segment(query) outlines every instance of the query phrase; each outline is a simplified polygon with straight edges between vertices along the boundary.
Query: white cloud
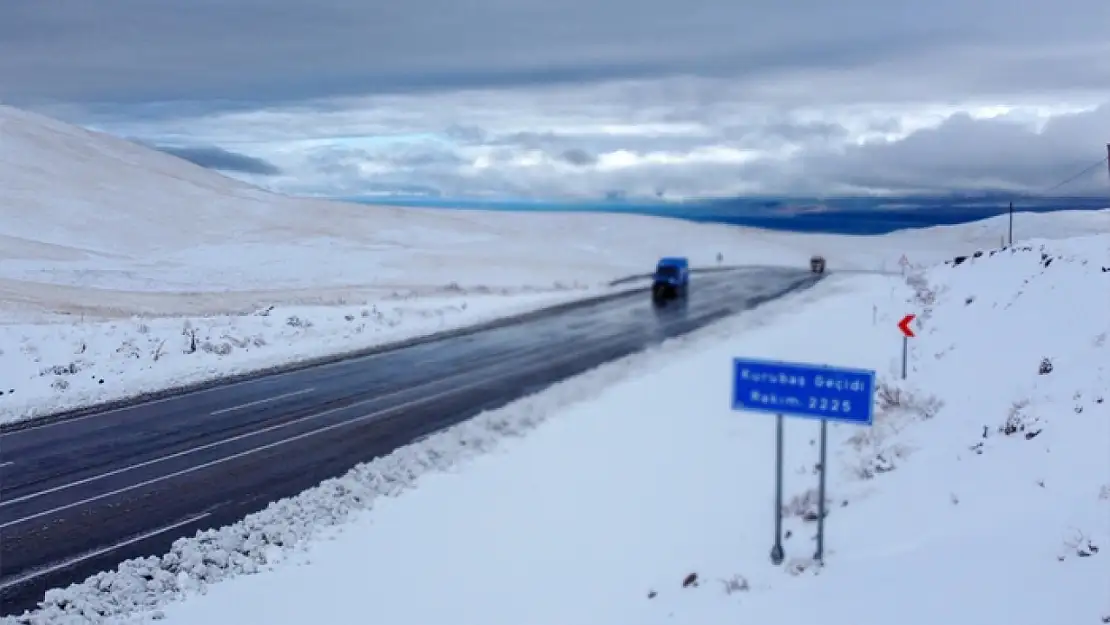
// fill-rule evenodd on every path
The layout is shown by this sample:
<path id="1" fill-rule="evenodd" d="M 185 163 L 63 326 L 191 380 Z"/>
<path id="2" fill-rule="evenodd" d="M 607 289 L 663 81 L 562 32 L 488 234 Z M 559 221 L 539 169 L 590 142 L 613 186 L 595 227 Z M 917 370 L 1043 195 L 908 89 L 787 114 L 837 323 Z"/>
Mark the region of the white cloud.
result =
<path id="1" fill-rule="evenodd" d="M 449 196 L 497 194 L 520 197 L 601 197 L 614 190 L 633 195 L 701 196 L 746 193 L 823 193 L 992 189 L 1037 192 L 1103 156 L 1110 118 L 1110 92 L 1073 94 L 1069 100 L 1028 96 L 963 102 L 882 100 L 842 103 L 749 100 L 747 86 L 725 79 L 673 79 L 525 89 L 467 91 L 339 99 L 293 107 L 111 124 L 109 130 L 150 140 L 214 145 L 275 164 L 286 175 L 248 180 L 285 192 L 348 195 L 384 192 L 436 192 Z M 1060 191 L 1106 193 L 1110 183 L 1094 174 Z"/>

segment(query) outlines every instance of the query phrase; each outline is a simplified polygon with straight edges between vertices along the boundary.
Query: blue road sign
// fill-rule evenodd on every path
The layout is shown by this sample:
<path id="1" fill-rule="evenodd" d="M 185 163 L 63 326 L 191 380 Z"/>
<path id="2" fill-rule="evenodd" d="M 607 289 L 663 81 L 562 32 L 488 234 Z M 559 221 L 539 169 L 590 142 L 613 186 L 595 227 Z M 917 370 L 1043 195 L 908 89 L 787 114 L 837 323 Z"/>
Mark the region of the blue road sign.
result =
<path id="1" fill-rule="evenodd" d="M 875 371 L 810 364 L 735 358 L 733 369 L 733 410 L 764 412 L 865 425 L 872 425 L 875 383 Z"/>

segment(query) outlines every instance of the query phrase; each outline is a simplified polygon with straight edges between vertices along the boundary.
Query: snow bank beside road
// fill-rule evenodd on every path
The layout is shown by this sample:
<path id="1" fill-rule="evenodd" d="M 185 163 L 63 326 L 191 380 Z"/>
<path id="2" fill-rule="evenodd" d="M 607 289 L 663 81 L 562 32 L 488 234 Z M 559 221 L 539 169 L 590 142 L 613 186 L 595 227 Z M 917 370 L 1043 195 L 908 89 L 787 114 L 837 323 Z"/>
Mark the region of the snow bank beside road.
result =
<path id="1" fill-rule="evenodd" d="M 756 622 L 794 624 L 826 620 L 864 625 L 962 623 L 1098 623 L 1109 615 L 1110 458 L 1104 441 L 1110 440 L 1110 319 L 1076 310 L 1106 310 L 1110 267 L 1106 237 L 1032 245 L 914 274 L 907 283 L 888 277 L 834 277 L 809 292 L 621 362 L 433 437 L 253 517 L 241 526 L 180 543 L 174 553 L 54 594 L 45 614 L 151 604 L 170 625 L 270 625 L 374 618 L 388 623 L 563 624 Z M 766 556 L 772 539 L 773 418 L 727 410 L 731 357 L 738 355 L 875 367 L 882 382 L 875 428 L 831 427 L 826 566 L 811 561 L 817 426 L 794 420 L 787 427 L 787 566 L 771 567 Z M 907 312 L 919 313 L 909 381 L 898 380 L 900 338 L 893 326 Z M 206 595 L 167 605 L 169 598 L 226 575 L 227 568 L 247 572 L 293 554 L 298 563 L 208 587 Z M 505 441 L 500 434 L 521 434 L 542 421 L 543 426 L 526 437 Z M 453 472 L 418 476 L 470 458 Z M 318 529 L 347 518 L 343 534 Z M 299 546 L 265 550 L 276 537 Z M 496 445 L 501 453 L 476 456 L 474 448 Z"/>
<path id="2" fill-rule="evenodd" d="M 559 292 L 507 295 L 466 295 L 383 300 L 362 305 L 269 307 L 251 314 L 185 318 L 139 318 L 71 324 L 17 324 L 0 326 L 0 423 L 96 403 L 100 403 L 363 349 L 493 320 L 601 293 L 594 290 L 570 289 Z"/>

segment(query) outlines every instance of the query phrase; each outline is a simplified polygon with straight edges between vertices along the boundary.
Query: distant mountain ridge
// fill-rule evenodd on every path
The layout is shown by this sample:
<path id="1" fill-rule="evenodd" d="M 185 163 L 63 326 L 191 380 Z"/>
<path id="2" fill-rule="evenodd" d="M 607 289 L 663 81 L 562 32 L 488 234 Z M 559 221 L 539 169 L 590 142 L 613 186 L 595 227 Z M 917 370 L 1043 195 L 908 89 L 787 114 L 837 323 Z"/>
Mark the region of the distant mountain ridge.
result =
<path id="1" fill-rule="evenodd" d="M 629 213 L 802 232 L 819 232 L 835 234 L 882 234 L 903 229 L 965 223 L 1007 213 L 1012 202 L 1015 212 L 1052 212 L 1062 210 L 1095 210 L 1110 208 L 1110 197 L 1034 196 L 994 193 L 965 194 L 870 197 L 742 197 L 679 201 L 625 200 L 578 201 L 411 197 L 382 196 L 341 198 L 358 203 L 402 206 L 530 212 L 596 212 Z"/>

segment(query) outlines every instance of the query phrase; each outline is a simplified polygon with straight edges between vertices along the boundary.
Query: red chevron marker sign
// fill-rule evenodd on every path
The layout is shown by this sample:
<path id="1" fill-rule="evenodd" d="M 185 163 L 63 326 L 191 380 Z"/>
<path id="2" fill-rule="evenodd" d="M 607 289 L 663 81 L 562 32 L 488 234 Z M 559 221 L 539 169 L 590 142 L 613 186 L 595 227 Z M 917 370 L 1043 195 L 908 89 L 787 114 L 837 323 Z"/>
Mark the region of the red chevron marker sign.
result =
<path id="1" fill-rule="evenodd" d="M 907 338 L 916 337 L 913 331 L 908 325 L 916 318 L 916 314 L 908 314 L 896 325 Z"/>

